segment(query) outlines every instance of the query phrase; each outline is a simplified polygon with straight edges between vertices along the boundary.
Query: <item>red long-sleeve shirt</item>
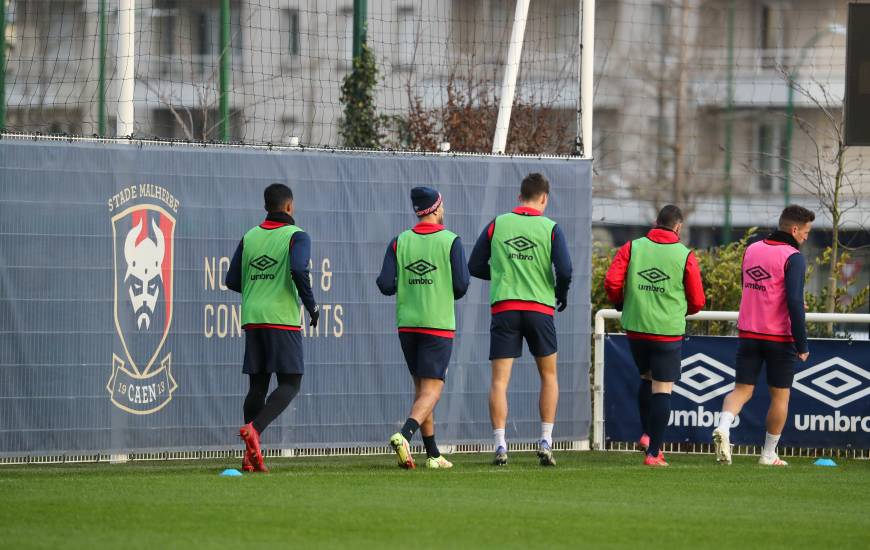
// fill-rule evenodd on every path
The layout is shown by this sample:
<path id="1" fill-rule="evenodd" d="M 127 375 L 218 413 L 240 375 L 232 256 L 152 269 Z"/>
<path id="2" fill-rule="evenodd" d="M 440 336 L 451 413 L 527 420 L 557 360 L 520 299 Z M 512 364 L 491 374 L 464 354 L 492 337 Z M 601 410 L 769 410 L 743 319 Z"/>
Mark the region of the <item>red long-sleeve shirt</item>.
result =
<path id="1" fill-rule="evenodd" d="M 631 257 L 631 240 L 619 249 L 606 275 L 604 283 L 606 293 L 609 301 L 615 305 L 622 304 L 624 300 L 624 286 Z M 687 316 L 700 311 L 706 303 L 699 266 L 694 253 L 690 252 L 686 262 L 684 277 L 685 294 L 687 302 Z M 662 244 L 671 244 L 679 241 L 679 236 L 673 231 L 662 228 L 654 228 L 648 232 L 647 237 L 654 242 Z M 628 338 L 664 341 L 675 341 L 682 340 L 681 336 L 674 337 L 627 331 Z"/>

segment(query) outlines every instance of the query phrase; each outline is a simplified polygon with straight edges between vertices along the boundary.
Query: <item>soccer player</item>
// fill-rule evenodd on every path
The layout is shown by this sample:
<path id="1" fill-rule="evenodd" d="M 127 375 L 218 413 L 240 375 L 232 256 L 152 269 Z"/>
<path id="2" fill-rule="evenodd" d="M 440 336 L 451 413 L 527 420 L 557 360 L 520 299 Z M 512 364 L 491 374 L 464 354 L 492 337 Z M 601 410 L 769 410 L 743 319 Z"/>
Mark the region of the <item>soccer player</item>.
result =
<path id="1" fill-rule="evenodd" d="M 697 313 L 706 304 L 698 262 L 691 250 L 680 243 L 683 216 L 681 210 L 673 205 L 665 205 L 658 214 L 655 227 L 645 236 L 626 243 L 620 248 L 607 272 L 604 285 L 609 301 L 622 311 L 621 323 L 626 332 L 632 355 L 640 374 L 641 382 L 637 398 L 643 432 L 638 444 L 645 453 L 644 465 L 654 467 L 668 466 L 661 449 L 665 431 L 669 419 L 671 393 L 674 382 L 679 379 L 681 368 L 681 350 L 686 324 L 685 315 Z"/>
<path id="2" fill-rule="evenodd" d="M 291 188 L 276 182 L 265 189 L 264 200 L 267 213 L 265 221 L 247 232 L 234 253 L 225 281 L 227 287 L 242 294 L 242 323 L 246 340 L 243 371 L 249 378 L 249 388 L 243 407 L 245 425 L 238 431 L 246 446 L 243 462 L 243 470 L 266 472 L 260 445 L 260 435 L 286 408 L 299 391 L 304 370 L 301 332 L 302 322 L 300 299 L 308 312 L 311 326 L 316 327 L 320 314 L 309 283 L 310 237 L 293 221 L 294 203 Z M 277 377 L 277 387 L 266 398 L 272 374 Z"/>
<path id="3" fill-rule="evenodd" d="M 543 215 L 549 201 L 549 182 L 542 174 L 532 173 L 522 180 L 518 205 L 513 211 L 498 216 L 484 228 L 473 249 L 469 262 L 471 276 L 490 281 L 491 322 L 490 333 L 490 355 L 492 375 L 489 404 L 496 450 L 493 464 L 500 466 L 508 463 L 505 429 L 508 413 L 507 391 L 514 359 L 521 356 L 524 338 L 536 362 L 541 381 L 539 404 L 541 431 L 537 452 L 541 465 L 553 467 L 556 463 L 552 451 L 552 435 L 558 402 L 557 343 L 554 316 L 556 305 L 561 312 L 567 307 L 567 296 L 572 274 L 572 265 L 565 236 L 557 224 Z"/>
<path id="4" fill-rule="evenodd" d="M 767 466 L 788 466 L 777 456 L 776 447 L 787 419 L 790 391 L 798 359 L 805 362 L 809 355 L 805 322 L 804 283 L 806 272 L 806 262 L 798 247 L 808 239 L 815 213 L 796 204 L 784 208 L 779 219 L 778 229 L 766 238 L 747 247 L 742 264 L 742 294 L 738 320 L 739 341 L 735 364 L 735 387 L 725 398 L 719 423 L 713 434 L 717 462 L 731 465 L 730 427 L 734 419 L 752 396 L 757 379 L 764 364 L 771 400 L 766 420 L 766 437 L 759 464 Z"/>
<path id="5" fill-rule="evenodd" d="M 415 388 L 414 402 L 409 415 L 401 429 L 390 438 L 390 444 L 397 454 L 399 466 L 408 469 L 416 467 L 410 448 L 410 439 L 420 430 L 427 455 L 426 468 L 445 469 L 453 466 L 440 452 L 435 440 L 434 409 L 441 395 L 451 355 L 455 328 L 454 301 L 465 296 L 470 280 L 460 237 L 444 228 L 444 205 L 440 193 L 428 187 L 416 187 L 411 190 L 411 203 L 419 221 L 414 227 L 403 232 L 389 243 L 377 281 L 378 288 L 385 295 L 396 295 L 396 317 L 400 342 Z"/>

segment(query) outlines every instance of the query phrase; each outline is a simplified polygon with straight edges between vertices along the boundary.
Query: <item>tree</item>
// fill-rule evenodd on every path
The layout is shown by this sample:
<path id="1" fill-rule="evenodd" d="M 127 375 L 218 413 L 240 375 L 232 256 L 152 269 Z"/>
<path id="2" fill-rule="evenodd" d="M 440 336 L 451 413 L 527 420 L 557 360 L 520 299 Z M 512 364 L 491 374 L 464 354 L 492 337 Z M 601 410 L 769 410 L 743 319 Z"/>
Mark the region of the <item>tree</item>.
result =
<path id="1" fill-rule="evenodd" d="M 470 68 L 468 77 L 460 78 L 454 73 L 448 75 L 446 88 L 447 98 L 442 106 L 426 107 L 420 97 L 414 95 L 409 84 L 407 90 L 410 106 L 407 114 L 390 117 L 391 143 L 395 148 L 404 148 L 423 151 L 437 151 L 442 142 L 449 142 L 453 150 L 490 154 L 498 115 L 498 98 L 492 80 L 477 76 Z M 573 137 L 570 132 L 567 114 L 554 107 L 552 102 L 546 102 L 534 97 L 524 97 L 518 94 L 514 99 L 506 149 L 506 154 L 570 154 L 573 148 Z"/>
<path id="2" fill-rule="evenodd" d="M 841 238 L 845 214 L 861 205 L 861 192 L 855 181 L 863 158 L 849 155 L 849 149 L 844 140 L 845 119 L 842 98 L 834 98 L 827 85 L 813 79 L 812 87 L 801 84 L 785 69 L 780 67 L 779 71 L 786 83 L 795 93 L 809 101 L 821 121 L 816 125 L 808 117 L 794 115 L 794 121 L 801 133 L 810 143 L 811 154 L 803 158 L 793 155 L 788 159 L 782 159 L 791 171 L 796 173 L 795 184 L 818 200 L 832 224 L 832 237 L 830 250 L 823 255 L 828 274 L 824 304 L 824 312 L 835 312 L 843 292 L 838 288 L 843 262 L 843 253 L 852 249 Z"/>
<path id="3" fill-rule="evenodd" d="M 374 94 L 378 79 L 378 71 L 374 54 L 366 43 L 362 43 L 360 56 L 353 60 L 353 69 L 344 79 L 342 84 L 340 100 L 344 108 L 344 115 L 340 122 L 340 136 L 344 146 L 354 148 L 364 148 L 375 149 L 380 147 L 381 136 L 380 131 L 382 120 L 377 114 Z"/>

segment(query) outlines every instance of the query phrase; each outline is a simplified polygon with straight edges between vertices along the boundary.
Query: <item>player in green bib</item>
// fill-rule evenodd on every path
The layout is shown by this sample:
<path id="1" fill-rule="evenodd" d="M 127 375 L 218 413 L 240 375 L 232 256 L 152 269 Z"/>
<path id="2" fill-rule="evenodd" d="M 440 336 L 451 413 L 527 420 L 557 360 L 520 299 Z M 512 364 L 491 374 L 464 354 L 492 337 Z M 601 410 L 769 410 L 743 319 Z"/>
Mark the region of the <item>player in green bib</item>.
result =
<path id="1" fill-rule="evenodd" d="M 433 189 L 426 187 L 415 187 L 411 192 L 412 205 L 419 221 L 414 227 L 403 232 L 388 245 L 377 284 L 384 295 L 396 295 L 396 317 L 400 342 L 415 388 L 415 396 L 411 411 L 402 428 L 390 438 L 390 443 L 397 455 L 399 466 L 410 469 L 416 467 L 409 443 L 416 431 L 420 430 L 427 455 L 426 467 L 437 469 L 451 468 L 452 464 L 442 456 L 435 441 L 434 410 L 442 391 L 451 353 L 456 326 L 453 302 L 463 297 L 468 288 L 469 280 L 462 243 L 457 235 L 445 229 L 443 224 L 444 208 L 441 195 Z"/>
<path id="2" fill-rule="evenodd" d="M 670 413 L 670 397 L 673 385 L 680 377 L 681 347 L 686 325 L 686 315 L 695 313 L 704 307 L 705 300 L 698 263 L 693 253 L 679 241 L 683 218 L 680 208 L 668 204 L 659 212 L 655 227 L 645 236 L 626 243 L 617 253 L 607 273 L 605 287 L 609 300 L 622 310 L 622 326 L 626 331 L 632 354 L 641 376 L 641 382 L 637 397 L 642 430 L 638 445 L 646 452 L 644 464 L 654 467 L 667 466 L 661 447 Z"/>
<path id="3" fill-rule="evenodd" d="M 310 240 L 307 234 L 295 224 L 293 194 L 288 186 L 276 183 L 267 187 L 263 193 L 267 217 L 263 223 L 249 230 L 237 247 L 226 276 L 226 287 L 242 294 L 242 323 L 246 340 L 243 372 L 249 376 L 249 388 L 243 407 L 245 425 L 238 432 L 247 445 L 242 468 L 247 471 L 268 471 L 264 464 L 260 444 L 260 435 L 286 408 L 299 391 L 304 370 L 301 333 L 302 325 L 301 303 L 309 313 L 311 327 L 316 327 L 319 317 L 319 309 L 314 299 L 309 280 Z M 267 397 L 267 393 L 272 374 L 277 377 L 277 388 Z"/>
<path id="4" fill-rule="evenodd" d="M 571 261 L 566 240 L 559 226 L 543 214 L 549 202 L 549 183 L 543 175 L 533 172 L 521 182 L 519 199 L 520 205 L 511 212 L 498 216 L 483 230 L 474 247 L 469 262 L 470 273 L 477 278 L 490 281 L 491 322 L 490 333 L 490 355 L 492 374 L 489 405 L 495 443 L 494 465 L 505 465 L 508 459 L 505 433 L 508 413 L 507 391 L 514 359 L 521 356 L 524 339 L 535 359 L 541 379 L 539 406 L 541 422 L 541 434 L 538 444 L 538 457 L 542 466 L 555 466 L 552 450 L 552 437 L 558 400 L 557 347 L 554 310 L 563 311 L 567 305 L 567 296 L 572 274 Z"/>

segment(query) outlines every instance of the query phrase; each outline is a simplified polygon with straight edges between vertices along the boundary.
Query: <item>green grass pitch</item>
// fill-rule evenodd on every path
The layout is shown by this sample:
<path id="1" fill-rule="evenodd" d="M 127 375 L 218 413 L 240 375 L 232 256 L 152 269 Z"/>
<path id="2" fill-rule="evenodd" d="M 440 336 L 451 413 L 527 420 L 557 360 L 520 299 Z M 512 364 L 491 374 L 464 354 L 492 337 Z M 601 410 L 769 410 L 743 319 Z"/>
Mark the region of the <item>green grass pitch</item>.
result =
<path id="1" fill-rule="evenodd" d="M 240 466 L 234 461 L 198 461 L 48 466 L 0 466 L 0 547 L 163 548 L 167 547 L 268 548 L 346 547 L 361 548 L 534 548 L 546 547 L 599 548 L 870 548 L 870 462 L 840 459 L 838 468 L 816 467 L 810 459 L 793 459 L 788 469 L 759 468 L 752 457 L 736 457 L 733 467 L 718 467 L 711 456 L 670 454 L 671 469 L 651 470 L 642 466 L 640 453 L 558 452 L 556 468 L 541 468 L 532 453 L 513 453 L 507 468 L 490 467 L 488 454 L 451 455 L 456 467 L 451 471 L 399 470 L 392 456 L 270 459 L 271 474 L 248 474 L 238 479 L 217 476 L 223 468 Z"/>

